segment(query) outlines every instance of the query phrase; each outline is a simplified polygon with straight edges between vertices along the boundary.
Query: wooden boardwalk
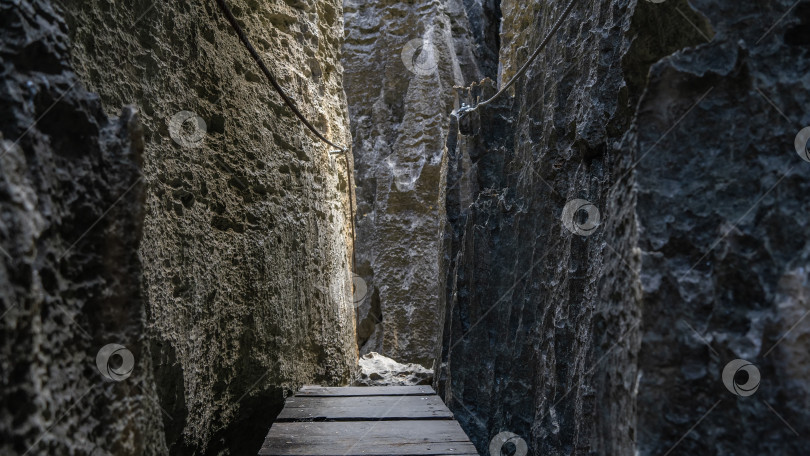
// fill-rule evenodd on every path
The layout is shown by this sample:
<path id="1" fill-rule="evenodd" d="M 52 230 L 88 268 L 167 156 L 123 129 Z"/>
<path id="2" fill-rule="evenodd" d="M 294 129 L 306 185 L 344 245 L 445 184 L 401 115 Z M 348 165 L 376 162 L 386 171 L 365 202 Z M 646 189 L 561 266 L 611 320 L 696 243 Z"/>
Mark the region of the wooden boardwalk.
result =
<path id="1" fill-rule="evenodd" d="M 332 388 L 304 386 L 295 397 L 287 399 L 285 407 L 271 428 L 260 451 L 260 456 L 394 456 L 401 455 L 478 456 L 476 450 L 449 410 L 430 386 L 384 387 L 348 387 Z"/>

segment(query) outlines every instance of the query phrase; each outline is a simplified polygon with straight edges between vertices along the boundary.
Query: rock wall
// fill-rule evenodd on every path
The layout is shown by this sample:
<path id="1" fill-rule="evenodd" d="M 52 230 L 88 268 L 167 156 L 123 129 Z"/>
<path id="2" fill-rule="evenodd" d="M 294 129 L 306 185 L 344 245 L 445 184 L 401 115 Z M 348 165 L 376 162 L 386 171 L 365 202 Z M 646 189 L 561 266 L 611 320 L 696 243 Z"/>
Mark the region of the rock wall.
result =
<path id="1" fill-rule="evenodd" d="M 344 384 L 354 375 L 357 347 L 429 366 L 438 358 L 436 386 L 482 454 L 496 454 L 502 441 L 524 442 L 530 455 L 809 454 L 807 340 L 810 247 L 802 229 L 810 205 L 807 148 L 795 150 L 794 138 L 810 121 L 808 112 L 810 7 L 807 2 L 581 0 L 559 33 L 512 92 L 493 105 L 458 120 L 450 111 L 495 93 L 491 78 L 509 79 L 537 45 L 564 6 L 558 2 L 447 0 L 372 3 L 346 0 L 346 43 L 341 57 L 344 12 L 338 2 L 229 0 L 256 45 L 305 114 L 338 143 L 352 144 L 355 156 L 336 157 L 305 130 L 268 86 L 212 2 L 114 5 L 101 0 L 65 0 L 63 9 L 43 0 L 0 1 L 0 134 L 1 454 L 254 454 L 288 391 L 303 383 Z M 357 273 L 368 283 L 368 295 L 353 303 L 347 169 L 357 159 Z"/>
<path id="2" fill-rule="evenodd" d="M 450 142 L 447 208 L 451 229 L 448 233 L 447 313 L 438 383 L 443 395 L 482 454 L 489 454 L 491 441 L 505 440 L 504 431 L 519 436 L 533 455 L 631 454 L 635 437 L 635 365 L 638 354 L 640 310 L 636 245 L 635 194 L 629 176 L 634 151 L 628 138 L 632 112 L 622 60 L 630 54 L 634 1 L 580 1 L 556 37 L 512 92 L 491 106 L 463 117 Z M 505 81 L 525 62 L 565 6 L 560 2 L 521 2 L 504 0 L 500 62 Z M 490 84 L 483 84 L 462 95 L 470 105 L 475 97 L 487 98 L 495 92 Z"/>
<path id="3" fill-rule="evenodd" d="M 492 22 L 484 12 L 494 2 L 462 2 L 458 0 L 435 0 L 413 3 L 391 1 L 373 2 L 345 0 L 346 41 L 344 47 L 345 85 L 351 118 L 357 189 L 357 273 L 365 282 L 369 293 L 358 297 L 358 343 L 362 353 L 377 352 L 403 362 L 415 362 L 432 368 L 441 331 L 443 288 L 441 268 L 441 248 L 444 225 L 445 150 L 450 114 L 458 105 L 453 87 L 479 80 L 486 69 L 480 63 L 497 52 L 491 39 Z"/>
<path id="4" fill-rule="evenodd" d="M 690 3 L 707 18 L 713 30 L 695 45 L 654 65 L 638 114 L 638 214 L 640 221 L 640 245 L 643 252 L 644 334 L 640 358 L 639 415 L 639 449 L 641 454 L 675 454 L 798 455 L 810 453 L 810 389 L 807 348 L 810 324 L 805 317 L 810 309 L 810 246 L 805 228 L 810 207 L 810 164 L 800 158 L 793 145 L 799 131 L 810 124 L 810 54 L 810 3 L 787 1 L 744 3 L 699 0 Z M 733 377 L 738 386 L 747 383 L 747 375 L 758 371 L 761 380 L 752 395 L 739 396 L 726 388 L 721 375 L 727 364 L 737 358 L 753 363 L 755 370 Z"/>
<path id="5" fill-rule="evenodd" d="M 145 342 L 144 298 L 141 292 L 141 265 L 137 252 L 143 226 L 144 184 L 140 171 L 143 138 L 136 110 L 115 108 L 121 117 L 108 118 L 97 96 L 87 92 L 69 64 L 67 28 L 59 12 L 44 0 L 0 1 L 0 107 L 0 348 L 0 454 L 7 455 L 97 454 L 98 449 L 109 455 L 151 455 L 167 453 L 150 361 L 150 346 Z M 107 344 L 120 344 L 126 348 L 103 349 Z"/>
<path id="6" fill-rule="evenodd" d="M 806 111 L 808 11 L 806 3 L 780 2 L 742 7 L 735 2 L 664 2 L 578 2 L 570 19 L 508 97 L 460 121 L 448 138 L 447 219 L 447 310 L 438 387 L 482 454 L 493 454 L 514 432 L 531 454 L 806 454 L 807 388 L 802 345 L 807 281 L 807 239 L 801 232 L 808 182 L 793 143 L 798 131 L 809 124 Z M 550 2 L 529 3 L 504 0 L 500 58 L 502 84 L 527 60 L 564 5 Z M 736 357 L 755 363 L 763 381 L 755 397 L 736 396 L 724 387 L 722 369 Z M 485 83 L 461 92 L 468 103 L 495 90 Z M 728 388 L 746 386 L 747 374 L 738 372 Z"/>
<path id="7" fill-rule="evenodd" d="M 152 452 L 178 454 L 255 454 L 283 401 L 284 394 L 302 383 L 345 384 L 353 377 L 357 359 L 353 305 L 351 300 L 349 199 L 345 158 L 329 156 L 329 148 L 308 132 L 273 91 L 212 2 L 121 2 L 64 0 L 63 5 L 72 44 L 72 63 L 84 84 L 101 95 L 101 103 L 109 113 L 128 103 L 136 104 L 143 126 L 144 221 L 139 253 L 142 271 L 132 249 L 122 252 L 114 238 L 94 246 L 103 255 L 83 280 L 108 268 L 113 277 L 123 268 L 133 283 L 117 306 L 136 314 L 144 301 L 147 330 L 115 337 L 135 341 L 144 348 L 135 354 L 139 370 L 153 364 L 158 400 L 114 406 L 145 410 L 140 414 L 121 411 L 148 439 L 134 440 Z M 230 4 L 259 51 L 306 116 L 333 141 L 347 145 L 350 141 L 339 57 L 342 34 L 342 7 L 338 1 L 308 2 L 230 0 Z M 79 223 L 67 231 L 64 246 L 78 238 L 82 227 L 132 182 L 123 171 L 112 173 L 86 159 L 85 179 L 114 183 L 93 187 L 92 198 L 80 193 L 60 192 Z M 74 111 L 54 108 L 54 128 L 69 142 L 56 149 L 74 159 L 92 140 L 93 129 L 72 118 Z M 123 239 L 132 244 L 140 237 L 134 209 L 108 218 Z M 65 411 L 78 395 L 61 393 L 38 413 Z M 53 61 L 36 45 L 31 45 L 24 65 Z M 53 179 L 70 180 L 66 172 L 48 171 L 57 175 L 41 178 L 37 190 L 43 195 Z M 42 353 L 57 349 L 66 334 L 37 342 Z M 28 249 L 26 254 L 39 268 L 51 258 Z M 105 434 L 93 437 L 105 451 L 117 438 Z M 166 435 L 152 434 L 152 419 L 162 420 Z M 16 139 L 24 122 L 20 121 L 4 135 Z M 125 127 L 95 119 L 99 130 Z M 88 292 L 101 294 L 105 285 L 99 278 Z M 52 84 L 47 96 L 56 99 L 61 85 Z M 57 14 L 49 12 L 36 20 L 51 23 Z M 48 359 L 37 361 L 38 370 L 44 370 Z M 57 280 L 43 272 L 49 287 Z M 39 338 L 47 334 L 38 329 L 29 330 Z M 36 88 L 48 83 L 35 77 Z M 157 419 L 153 404 L 163 409 Z"/>

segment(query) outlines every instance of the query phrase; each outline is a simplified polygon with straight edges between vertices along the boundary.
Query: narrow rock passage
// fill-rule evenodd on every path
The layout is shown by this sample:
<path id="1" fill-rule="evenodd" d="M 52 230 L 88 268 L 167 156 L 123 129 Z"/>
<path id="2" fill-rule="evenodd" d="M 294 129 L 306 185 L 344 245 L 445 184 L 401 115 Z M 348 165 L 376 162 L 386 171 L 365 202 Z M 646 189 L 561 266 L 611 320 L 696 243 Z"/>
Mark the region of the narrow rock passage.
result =
<path id="1" fill-rule="evenodd" d="M 810 57 L 810 0 L 202 0 L 198 1 L 0 0 L 0 456 L 399 456 L 525 456 L 810 455 Z"/>

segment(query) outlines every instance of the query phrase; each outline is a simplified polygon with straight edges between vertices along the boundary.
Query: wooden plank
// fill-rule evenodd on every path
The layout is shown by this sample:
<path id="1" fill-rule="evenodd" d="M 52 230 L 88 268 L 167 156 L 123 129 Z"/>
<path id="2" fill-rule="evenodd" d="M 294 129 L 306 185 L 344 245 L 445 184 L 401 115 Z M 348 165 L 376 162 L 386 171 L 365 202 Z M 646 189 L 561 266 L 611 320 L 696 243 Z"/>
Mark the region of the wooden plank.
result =
<path id="1" fill-rule="evenodd" d="M 287 399 L 284 409 L 275 421 L 279 422 L 312 420 L 347 421 L 429 419 L 453 419 L 453 414 L 438 397 L 434 396 L 381 396 L 355 397 L 334 396 L 330 397 L 308 397 L 300 396 Z"/>
<path id="2" fill-rule="evenodd" d="M 382 445 L 371 442 L 344 442 L 340 441 L 325 445 L 321 445 L 306 443 L 292 443 L 283 448 L 262 448 L 258 456 L 424 456 L 463 455 L 476 454 L 471 452 L 476 451 L 475 447 L 470 443 L 457 442 L 453 443 L 424 443 L 406 444 L 398 443 L 390 445 Z"/>
<path id="3" fill-rule="evenodd" d="M 427 420 L 423 421 L 408 421 L 404 422 L 390 421 L 325 422 L 274 423 L 267 437 L 292 438 L 299 437 L 314 441 L 323 441 L 328 442 L 336 436 L 343 436 L 356 439 L 367 437 L 381 439 L 388 438 L 401 439 L 405 441 L 450 441 L 467 441 L 467 436 L 456 421 L 448 420 L 434 421 Z"/>
<path id="4" fill-rule="evenodd" d="M 477 456 L 476 450 L 447 407 L 429 386 L 405 387 L 351 387 L 335 388 L 306 386 L 294 397 L 288 398 L 283 411 L 271 428 L 259 454 L 265 456 Z"/>
<path id="5" fill-rule="evenodd" d="M 407 396 L 434 395 L 436 394 L 431 386 L 398 386 L 376 387 L 324 387 L 312 385 L 307 385 L 302 387 L 296 396 L 308 396 L 317 397 L 338 396 L 347 397 L 370 396 Z"/>
<path id="6" fill-rule="evenodd" d="M 357 455 L 372 456 L 421 455 L 461 455 L 478 454 L 457 422 L 449 420 L 443 421 L 377 421 L 289 423 L 274 423 L 259 454 L 263 456 L 353 456 Z"/>
<path id="7" fill-rule="evenodd" d="M 351 440 L 372 439 L 382 442 L 392 441 L 415 442 L 456 442 L 468 440 L 466 435 L 457 422 L 449 420 L 445 421 L 415 421 L 401 422 L 391 421 L 337 422 L 276 423 L 274 423 L 266 439 L 289 440 L 295 438 L 302 438 L 317 443 L 329 443 L 337 437 L 347 438 Z"/>

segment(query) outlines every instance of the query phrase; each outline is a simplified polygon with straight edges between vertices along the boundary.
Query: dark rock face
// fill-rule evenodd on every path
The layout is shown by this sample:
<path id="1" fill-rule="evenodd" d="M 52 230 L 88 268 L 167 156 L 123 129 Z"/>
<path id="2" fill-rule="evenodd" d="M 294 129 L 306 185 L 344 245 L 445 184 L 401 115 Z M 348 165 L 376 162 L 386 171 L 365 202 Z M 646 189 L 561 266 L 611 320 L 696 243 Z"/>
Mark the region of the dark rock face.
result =
<path id="1" fill-rule="evenodd" d="M 447 244 L 447 316 L 438 385 L 483 454 L 492 438 L 503 430 L 513 432 L 525 440 L 532 454 L 631 454 L 635 449 L 641 309 L 634 161 L 637 156 L 636 106 L 645 88 L 649 65 L 682 47 L 698 43 L 701 33 L 712 33 L 684 1 L 659 4 L 614 1 L 577 4 L 571 17 L 509 97 L 462 120 L 459 135 L 450 137 L 447 210 L 450 229 Z M 507 80 L 524 63 L 564 6 L 504 1 L 501 58 L 502 77 Z M 699 30 L 669 25 L 678 11 Z M 492 95 L 492 88 L 474 87 L 471 95 Z"/>
<path id="2" fill-rule="evenodd" d="M 137 254 L 143 224 L 143 181 L 139 171 L 144 139 L 135 110 L 125 107 L 119 119 L 106 117 L 98 97 L 86 91 L 68 64 L 66 24 L 48 2 L 37 0 L 0 3 L 0 75 L 0 133 L 0 339 L 0 453 L 6 455 L 94 454 L 101 447 L 106 455 L 165 455 L 166 449 L 151 367 L 149 346 L 144 341 L 144 301 L 141 291 L 141 264 Z M 124 381 L 107 381 L 97 366 L 97 353 L 109 343 L 121 344 L 133 355 L 134 367 Z M 103 371 L 111 367 L 126 376 L 125 359 L 113 356 L 101 362 Z"/>
<path id="3" fill-rule="evenodd" d="M 787 1 L 761 3 L 694 1 L 693 6 L 707 17 L 716 35 L 655 65 L 638 114 L 638 209 L 644 295 L 644 335 L 640 357 L 639 416 L 639 449 L 641 454 L 670 454 L 810 455 L 810 389 L 807 348 L 810 330 L 810 246 L 806 228 L 810 211 L 810 164 L 800 158 L 793 145 L 797 133 L 810 124 L 810 58 L 807 31 L 810 27 L 810 3 Z M 726 389 L 720 374 L 733 359 L 744 359 L 755 365 L 762 378 L 758 390 L 751 396 L 738 396 Z M 737 384 L 746 384 L 746 373 L 735 376 Z"/>
<path id="4" fill-rule="evenodd" d="M 634 154 L 628 131 L 632 118 L 621 60 L 629 54 L 632 6 L 628 1 L 582 2 L 526 77 L 517 84 L 515 97 L 504 96 L 497 104 L 462 118 L 461 133 L 450 138 L 447 209 L 451 230 L 448 234 L 447 314 L 439 384 L 445 398 L 482 454 L 488 454 L 490 440 L 504 430 L 524 438 L 532 455 L 595 454 L 631 454 L 635 437 L 635 389 L 640 315 L 634 190 L 627 175 Z M 565 5 L 503 1 L 504 29 L 514 36 L 500 54 L 505 74 L 523 63 Z M 589 201 L 598 211 L 587 220 L 600 221 L 593 234 L 575 234 L 565 226 L 567 202 L 578 199 Z M 474 88 L 471 95 L 488 97 L 495 91 L 486 85 Z M 583 212 L 577 211 L 568 226 L 586 226 Z"/>
<path id="5" fill-rule="evenodd" d="M 808 303 L 808 243 L 802 229 L 809 201 L 805 163 L 794 150 L 794 137 L 808 123 L 808 4 L 784 2 L 766 7 L 728 2 L 661 2 L 585 2 L 575 8 L 572 17 L 509 98 L 464 119 L 448 140 L 447 317 L 438 383 L 446 399 L 484 455 L 494 435 L 507 430 L 526 440 L 530 454 L 808 454 L 806 344 Z M 562 6 L 534 5 L 505 1 L 501 57 L 502 77 L 509 78 L 532 51 Z M 572 235 L 562 222 L 566 203 L 579 197 L 597 207 L 602 222 L 591 235 Z M 726 382 L 733 391 L 761 373 L 761 385 L 753 396 L 734 395 L 723 385 L 722 369 L 737 357 L 758 365 Z M 589 219 L 582 210 L 574 219 L 584 233 Z M 492 87 L 473 87 L 471 95 L 492 94 Z"/>

